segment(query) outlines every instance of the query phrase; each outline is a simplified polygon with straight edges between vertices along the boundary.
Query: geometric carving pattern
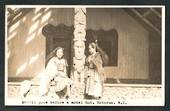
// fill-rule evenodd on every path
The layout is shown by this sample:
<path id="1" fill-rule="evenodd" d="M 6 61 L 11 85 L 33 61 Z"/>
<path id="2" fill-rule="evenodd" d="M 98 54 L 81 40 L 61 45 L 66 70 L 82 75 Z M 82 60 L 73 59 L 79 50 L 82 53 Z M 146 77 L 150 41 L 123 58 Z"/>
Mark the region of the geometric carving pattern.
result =
<path id="1" fill-rule="evenodd" d="M 84 83 L 84 73 L 85 57 L 85 53 L 84 55 L 85 47 L 85 42 L 86 38 L 85 40 L 86 32 L 86 8 L 75 8 L 74 11 L 75 11 L 74 20 L 74 54 L 75 54 L 73 58 L 74 76 L 73 74 L 74 78 L 73 76 L 74 80 L 74 82 L 77 82 Z"/>

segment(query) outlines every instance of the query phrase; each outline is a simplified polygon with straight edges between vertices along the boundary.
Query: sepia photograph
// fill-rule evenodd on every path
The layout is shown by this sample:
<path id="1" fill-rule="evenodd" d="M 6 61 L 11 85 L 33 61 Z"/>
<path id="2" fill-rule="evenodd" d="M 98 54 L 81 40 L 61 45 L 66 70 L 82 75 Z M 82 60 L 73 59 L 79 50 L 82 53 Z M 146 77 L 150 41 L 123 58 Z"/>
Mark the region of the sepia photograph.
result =
<path id="1" fill-rule="evenodd" d="M 107 5 L 5 5 L 5 16 L 5 105 L 10 106 L 164 106 L 165 102 L 165 6 L 161 5 L 145 6 L 126 5 L 122 6 Z"/>

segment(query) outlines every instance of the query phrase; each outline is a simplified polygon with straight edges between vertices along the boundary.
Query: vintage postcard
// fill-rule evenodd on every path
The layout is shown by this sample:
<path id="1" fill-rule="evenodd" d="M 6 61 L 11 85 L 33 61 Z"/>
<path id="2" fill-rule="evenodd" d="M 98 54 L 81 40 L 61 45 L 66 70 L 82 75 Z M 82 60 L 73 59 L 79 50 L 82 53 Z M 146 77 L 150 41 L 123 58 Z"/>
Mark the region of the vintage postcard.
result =
<path id="1" fill-rule="evenodd" d="M 121 6 L 115 5 L 42 5 L 6 5 L 5 16 L 5 105 L 12 106 L 164 106 L 165 102 L 165 6 L 161 5 L 146 6 L 134 5 Z"/>

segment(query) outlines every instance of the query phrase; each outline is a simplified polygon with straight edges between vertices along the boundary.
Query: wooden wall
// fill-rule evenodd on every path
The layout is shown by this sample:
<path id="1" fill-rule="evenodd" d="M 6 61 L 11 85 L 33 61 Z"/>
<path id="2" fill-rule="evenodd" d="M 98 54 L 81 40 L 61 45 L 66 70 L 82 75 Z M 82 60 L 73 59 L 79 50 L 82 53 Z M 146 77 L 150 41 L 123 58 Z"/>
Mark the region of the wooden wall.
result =
<path id="1" fill-rule="evenodd" d="M 142 25 L 129 15 L 122 9 L 87 9 L 87 29 L 98 30 L 102 29 L 107 30 L 116 29 L 118 32 L 118 64 L 117 66 L 109 67 L 104 68 L 108 70 L 106 70 L 107 77 L 113 78 L 128 79 L 148 79 L 149 77 L 149 35 L 148 31 L 144 29 Z"/>
<path id="2" fill-rule="evenodd" d="M 36 8 L 38 9 L 33 9 L 23 18 L 22 18 L 16 23 L 11 27 L 8 29 L 7 36 L 8 55 L 7 53 L 8 59 L 8 77 L 11 78 L 23 78 L 34 77 L 39 74 L 44 70 L 45 66 L 45 57 L 46 51 L 45 53 L 46 47 L 46 39 L 42 34 L 42 28 L 48 23 L 50 23 L 54 25 L 64 24 L 69 26 L 73 25 L 73 16 L 74 10 L 72 9 L 40 9 Z"/>
<path id="3" fill-rule="evenodd" d="M 151 79 L 151 81 L 150 82 L 155 84 L 156 83 L 161 83 L 162 78 L 161 71 L 162 71 L 161 66 L 161 37 L 157 35 L 153 34 L 150 34 L 149 41 L 149 76 Z"/>
<path id="4" fill-rule="evenodd" d="M 70 26 L 74 24 L 74 9 L 48 9 L 42 10 L 34 9 L 23 18 L 19 20 L 16 24 L 9 28 L 8 33 L 8 55 L 7 53 L 8 59 L 8 71 L 9 77 L 34 77 L 43 71 L 45 67 L 45 54 L 46 46 L 45 48 L 46 38 L 42 34 L 42 27 L 49 23 L 54 25 L 63 24 Z M 97 30 L 102 29 L 106 30 L 115 29 L 118 31 L 118 65 L 113 67 L 106 67 L 107 71 L 107 76 L 112 78 L 133 79 L 149 79 L 149 32 L 143 28 L 144 27 L 122 9 L 87 9 L 87 29 Z"/>

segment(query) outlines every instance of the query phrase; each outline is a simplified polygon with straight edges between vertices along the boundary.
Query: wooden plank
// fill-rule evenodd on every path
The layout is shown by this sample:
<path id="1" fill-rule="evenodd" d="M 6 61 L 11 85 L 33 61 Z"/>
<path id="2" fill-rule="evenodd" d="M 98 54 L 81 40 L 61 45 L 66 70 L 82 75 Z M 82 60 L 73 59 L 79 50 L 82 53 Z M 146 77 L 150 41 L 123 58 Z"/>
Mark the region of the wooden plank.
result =
<path id="1" fill-rule="evenodd" d="M 134 13 L 140 18 L 148 25 L 152 28 L 157 32 L 159 33 L 157 34 L 161 34 L 160 30 L 157 28 L 144 17 L 137 11 L 134 9 L 129 9 Z"/>

